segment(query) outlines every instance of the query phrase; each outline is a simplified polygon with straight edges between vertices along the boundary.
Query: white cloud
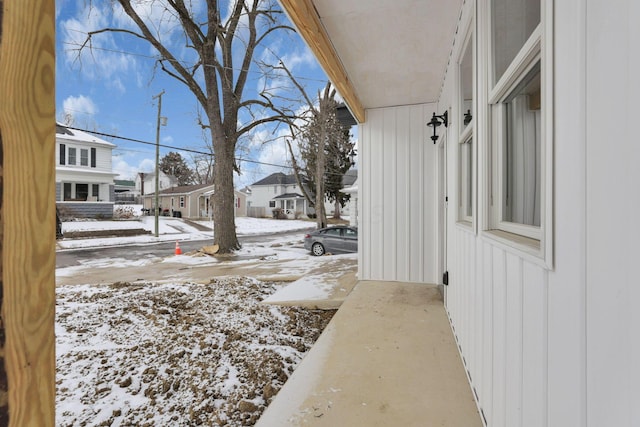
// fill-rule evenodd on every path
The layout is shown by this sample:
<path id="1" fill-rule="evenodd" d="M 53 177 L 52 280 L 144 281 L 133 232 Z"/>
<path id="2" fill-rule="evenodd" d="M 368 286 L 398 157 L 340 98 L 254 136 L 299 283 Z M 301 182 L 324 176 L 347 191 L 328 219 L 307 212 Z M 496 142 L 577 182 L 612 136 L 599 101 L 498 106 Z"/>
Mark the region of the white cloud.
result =
<path id="1" fill-rule="evenodd" d="M 76 96 L 70 96 L 63 101 L 63 107 L 62 116 L 64 117 L 71 116 L 77 122 L 78 120 L 82 121 L 93 120 L 93 116 L 100 110 L 98 108 L 92 99 L 83 95 Z"/>
<path id="2" fill-rule="evenodd" d="M 125 179 L 134 180 L 138 172 L 137 168 L 129 164 L 124 160 L 118 157 L 114 156 L 112 164 L 113 172 L 119 175 L 115 179 Z"/>
<path id="3" fill-rule="evenodd" d="M 141 172 L 151 172 L 155 171 L 155 160 L 147 158 L 146 158 L 141 161 L 140 162 L 138 166 L 138 171 Z"/>
<path id="4" fill-rule="evenodd" d="M 118 174 L 117 179 L 135 179 L 136 175 L 141 172 L 146 173 L 155 172 L 155 159 L 149 158 L 141 158 L 130 155 L 124 155 L 121 153 L 113 153 L 112 160 L 112 168 L 114 173 Z"/>

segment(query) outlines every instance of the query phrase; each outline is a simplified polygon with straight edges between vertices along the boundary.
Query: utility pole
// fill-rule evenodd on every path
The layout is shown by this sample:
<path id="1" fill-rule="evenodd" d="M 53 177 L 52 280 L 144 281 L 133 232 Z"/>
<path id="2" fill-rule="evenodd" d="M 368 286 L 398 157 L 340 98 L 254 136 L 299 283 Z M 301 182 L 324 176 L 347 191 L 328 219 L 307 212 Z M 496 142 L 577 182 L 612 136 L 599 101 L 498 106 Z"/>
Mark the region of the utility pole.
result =
<path id="1" fill-rule="evenodd" d="M 158 99 L 157 127 L 156 132 L 156 141 L 155 164 L 155 230 L 155 237 L 159 237 L 159 141 L 160 137 L 161 115 L 162 95 L 166 92 L 163 90 L 159 94 L 153 97 L 153 99 Z"/>

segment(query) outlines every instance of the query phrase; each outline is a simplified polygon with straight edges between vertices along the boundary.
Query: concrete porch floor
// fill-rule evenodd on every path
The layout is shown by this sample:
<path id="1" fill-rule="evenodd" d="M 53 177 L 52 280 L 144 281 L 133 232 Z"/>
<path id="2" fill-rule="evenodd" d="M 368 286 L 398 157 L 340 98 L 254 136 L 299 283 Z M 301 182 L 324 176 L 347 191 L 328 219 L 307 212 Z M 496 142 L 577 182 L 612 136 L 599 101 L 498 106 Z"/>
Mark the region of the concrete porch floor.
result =
<path id="1" fill-rule="evenodd" d="M 441 296 L 436 286 L 393 282 L 361 281 L 354 288 L 316 343 L 269 406 L 256 425 L 258 427 L 316 426 L 346 427 L 395 426 L 410 427 L 449 426 L 472 427 L 482 425 L 445 311 Z"/>

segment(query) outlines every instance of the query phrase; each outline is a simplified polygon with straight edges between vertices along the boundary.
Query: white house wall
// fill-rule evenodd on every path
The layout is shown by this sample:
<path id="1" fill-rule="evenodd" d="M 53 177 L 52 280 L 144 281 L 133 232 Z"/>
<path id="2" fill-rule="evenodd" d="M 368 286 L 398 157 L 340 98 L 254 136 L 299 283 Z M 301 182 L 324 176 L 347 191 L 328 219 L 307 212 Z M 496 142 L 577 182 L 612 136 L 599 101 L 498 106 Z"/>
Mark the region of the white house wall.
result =
<path id="1" fill-rule="evenodd" d="M 584 98 L 586 109 L 580 109 L 586 121 L 584 158 L 586 163 L 585 223 L 586 233 L 586 321 L 587 415 L 590 425 L 640 426 L 640 311 L 637 306 L 640 299 L 640 278 L 638 274 L 640 255 L 638 244 L 640 229 L 637 214 L 640 210 L 640 147 L 637 136 L 640 92 L 640 3 L 636 0 L 622 0 L 615 2 L 615 8 L 609 2 L 590 0 L 581 9 L 586 12 L 586 52 L 582 59 L 586 73 Z"/>
<path id="2" fill-rule="evenodd" d="M 631 427 L 640 425 L 640 363 L 640 290 L 638 272 L 640 225 L 636 218 L 640 207 L 640 145 L 635 137 L 640 108 L 640 29 L 640 2 L 629 0 L 612 3 L 602 0 L 555 1 L 553 7 L 554 94 L 553 99 L 553 154 L 554 158 L 553 207 L 553 259 L 550 266 L 490 238 L 484 231 L 484 178 L 487 174 L 485 117 L 481 108 L 476 112 L 478 149 L 477 228 L 456 223 L 458 150 L 454 139 L 455 125 L 449 128 L 448 159 L 449 211 L 447 233 L 449 285 L 446 289 L 446 305 L 460 350 L 480 407 L 489 426 L 612 426 Z M 460 117 L 455 102 L 456 73 L 450 66 L 437 109 L 440 114 L 447 108 L 451 117 Z M 382 263 L 383 256 L 364 253 L 364 275 L 390 277 L 376 263 L 392 268 L 395 264 Z M 393 163 L 405 153 L 400 145 L 395 155 L 379 149 L 362 163 L 376 171 L 383 167 L 379 155 Z M 384 215 L 378 221 L 382 230 L 393 228 L 385 223 L 387 214 L 398 216 L 398 211 L 388 212 L 372 204 L 374 218 L 377 207 Z M 387 246 L 383 230 L 370 239 L 373 247 Z M 387 189 L 382 178 L 373 176 L 363 182 Z M 487 3 L 479 0 L 478 9 L 481 14 Z M 431 159 L 427 158 L 424 169 L 434 166 Z M 376 203 L 393 196 L 385 192 Z M 402 171 L 398 171 L 398 183 L 404 180 Z M 438 201 L 425 199 L 425 206 Z M 487 34 L 478 34 L 482 43 Z M 457 38 L 465 36 L 460 29 Z"/>
<path id="3" fill-rule="evenodd" d="M 437 165 L 437 149 L 431 142 L 426 125 L 436 105 L 430 104 L 367 110 L 367 122 L 360 126 L 359 133 L 361 141 L 359 149 L 361 175 L 358 200 L 360 216 L 359 269 L 360 279 L 437 283 L 437 233 L 435 208 Z"/>

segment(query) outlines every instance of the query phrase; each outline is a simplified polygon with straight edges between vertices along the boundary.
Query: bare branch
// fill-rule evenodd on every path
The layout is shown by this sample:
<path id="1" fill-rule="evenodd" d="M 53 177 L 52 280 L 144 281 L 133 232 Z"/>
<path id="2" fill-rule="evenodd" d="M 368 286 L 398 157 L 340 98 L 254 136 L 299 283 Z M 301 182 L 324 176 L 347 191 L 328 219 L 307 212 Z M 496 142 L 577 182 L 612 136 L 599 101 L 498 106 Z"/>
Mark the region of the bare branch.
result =
<path id="1" fill-rule="evenodd" d="M 306 185 L 303 185 L 300 175 L 301 168 L 299 166 L 296 160 L 296 158 L 292 149 L 291 143 L 288 139 L 286 142 L 291 156 L 294 175 L 299 186 L 305 198 L 309 203 L 311 207 L 315 207 L 315 203 L 308 193 L 306 189 Z"/>

